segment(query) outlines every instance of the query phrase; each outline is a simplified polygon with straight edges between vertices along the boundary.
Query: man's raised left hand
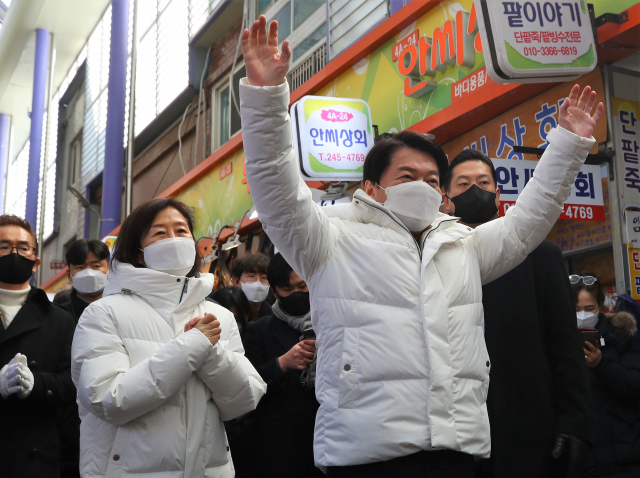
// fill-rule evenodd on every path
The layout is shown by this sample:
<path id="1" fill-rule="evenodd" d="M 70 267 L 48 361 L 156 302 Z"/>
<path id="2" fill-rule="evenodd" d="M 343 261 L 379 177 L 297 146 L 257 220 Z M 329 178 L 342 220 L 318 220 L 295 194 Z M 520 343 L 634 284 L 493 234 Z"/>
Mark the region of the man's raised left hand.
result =
<path id="1" fill-rule="evenodd" d="M 604 110 L 604 105 L 600 102 L 597 107 L 595 113 L 591 117 L 591 112 L 595 103 L 596 97 L 596 92 L 592 90 L 590 86 L 586 86 L 579 98 L 580 86 L 576 84 L 572 89 L 569 96 L 565 100 L 560 108 L 559 119 L 559 125 L 571 132 L 579 136 L 587 138 L 591 138 L 594 129 Z"/>

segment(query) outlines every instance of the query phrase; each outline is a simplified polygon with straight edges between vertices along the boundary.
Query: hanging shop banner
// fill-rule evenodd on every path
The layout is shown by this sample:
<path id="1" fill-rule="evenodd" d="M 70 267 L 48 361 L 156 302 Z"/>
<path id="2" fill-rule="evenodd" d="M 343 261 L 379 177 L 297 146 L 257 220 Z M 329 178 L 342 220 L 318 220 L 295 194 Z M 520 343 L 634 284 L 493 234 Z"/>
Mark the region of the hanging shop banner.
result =
<path id="1" fill-rule="evenodd" d="M 197 182 L 192 184 L 183 190 L 175 198 L 184 202 L 194 210 L 196 239 L 206 236 L 211 237 L 218 233 L 223 226 L 232 225 L 241 219 L 245 212 L 253 207 L 253 203 L 247 182 L 244 161 L 245 157 L 242 148 L 208 173 Z"/>
<path id="2" fill-rule="evenodd" d="M 362 179 L 364 159 L 374 140 L 370 108 L 365 101 L 356 99 L 347 99 L 306 96 L 291 106 L 292 125 L 295 151 L 298 158 L 301 174 L 305 179 L 320 180 L 358 181 Z"/>
<path id="3" fill-rule="evenodd" d="M 321 96 L 362 99 L 369 105 L 372 117 L 380 132 L 393 133 L 404 130 L 432 115 L 452 106 L 455 92 L 454 85 L 485 67 L 473 0 L 459 0 L 455 2 L 443 2 L 409 25 L 375 51 L 355 64 L 315 94 Z M 499 86 L 485 77 L 483 72 L 482 76 L 476 75 L 472 94 L 481 95 L 489 88 Z M 458 95 L 463 94 L 458 87 Z"/>
<path id="4" fill-rule="evenodd" d="M 520 160 L 537 160 L 535 155 L 516 153 L 513 146 L 524 146 L 536 148 L 545 148 L 547 144 L 547 136 L 551 129 L 557 126 L 560 105 L 574 83 L 566 83 L 554 87 L 506 112 L 478 127 L 444 144 L 443 148 L 451 161 L 459 152 L 467 148 L 478 149 L 493 158 Z M 601 180 L 604 206 L 604 220 L 600 222 L 579 220 L 580 211 L 578 210 L 578 220 L 559 220 L 554 227 L 547 239 L 556 244 L 565 252 L 569 252 L 610 243 L 612 238 L 608 196 L 608 181 L 604 178 Z M 580 78 L 580 85 L 590 85 L 597 93 L 597 101 L 605 101 L 601 71 L 597 67 L 594 71 Z M 607 141 L 607 128 L 606 119 L 604 115 L 597 124 L 593 133 L 596 143 L 590 152 L 596 154 L 598 150 L 598 144 Z"/>
<path id="5" fill-rule="evenodd" d="M 475 5 L 478 16 L 482 41 L 486 51 L 485 59 L 489 76 L 497 83 L 507 84 L 511 83 L 548 82 L 568 81 L 593 70 L 597 64 L 595 45 L 586 0 L 576 0 L 567 2 L 539 0 L 535 1 L 475 0 Z"/>
<path id="6" fill-rule="evenodd" d="M 577 176 L 570 195 L 565 204 L 559 220 L 604 221 L 604 206 L 600 167 L 596 165 L 583 165 Z M 507 209 L 515 204 L 518 197 L 528 182 L 533 177 L 538 161 L 524 161 L 504 159 L 492 159 L 496 170 L 498 185 L 500 189 L 501 210 L 500 215 L 504 215 Z"/>
<path id="7" fill-rule="evenodd" d="M 636 300 L 640 301 L 640 249 L 633 248 L 631 244 L 628 244 L 628 248 L 627 252 L 629 267 L 631 296 Z"/>
<path id="8" fill-rule="evenodd" d="M 608 179 L 603 177 L 602 182 L 604 209 L 604 221 L 598 222 L 577 220 L 558 220 L 547 237 L 548 240 L 555 244 L 564 252 L 571 252 L 591 248 L 596 248 L 610 244 L 612 240 L 611 214 L 609 200 Z"/>
<path id="9" fill-rule="evenodd" d="M 616 155 L 615 153 L 618 178 L 620 178 L 618 188 L 619 202 L 624 223 L 623 228 L 628 231 L 633 216 L 631 212 L 640 211 L 640 166 L 639 162 L 640 146 L 640 103 L 611 97 L 611 115 L 614 123 L 613 127 Z M 629 243 L 628 237 L 624 243 Z"/>
<path id="10" fill-rule="evenodd" d="M 444 144 L 443 148 L 451 160 L 461 151 L 468 148 L 478 149 L 492 158 L 515 159 L 536 159 L 535 155 L 527 155 L 515 152 L 513 146 L 524 146 L 536 148 L 547 148 L 547 134 L 558 125 L 558 116 L 561 105 L 574 83 L 566 83 L 554 87 L 537 96 L 498 116 L 478 127 Z M 604 89 L 600 68 L 580 78 L 580 86 L 590 85 L 597 95 L 596 102 L 605 102 Z M 593 136 L 597 140 L 590 152 L 597 155 L 598 144 L 607 140 L 607 128 L 606 119 L 604 114 L 594 129 Z"/>

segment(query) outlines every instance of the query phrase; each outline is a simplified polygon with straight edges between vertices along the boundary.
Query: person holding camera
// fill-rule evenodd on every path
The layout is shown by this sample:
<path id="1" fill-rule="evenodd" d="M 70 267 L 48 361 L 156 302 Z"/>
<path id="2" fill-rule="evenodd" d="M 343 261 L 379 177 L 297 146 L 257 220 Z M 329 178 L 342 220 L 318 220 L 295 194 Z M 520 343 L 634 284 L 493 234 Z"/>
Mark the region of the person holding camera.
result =
<path id="1" fill-rule="evenodd" d="M 247 357 L 267 384 L 267 393 L 256 409 L 253 419 L 253 457 L 259 465 L 260 476 L 277 478 L 322 477 L 322 472 L 314 466 L 313 449 L 313 438 L 315 417 L 319 405 L 315 397 L 315 335 L 311 326 L 309 290 L 306 284 L 278 252 L 270 262 L 267 271 L 268 281 L 277 300 L 273 306 L 273 315 L 264 317 L 248 324 L 243 340 Z"/>
<path id="2" fill-rule="evenodd" d="M 590 382 L 593 401 L 595 429 L 594 448 L 583 477 L 595 477 L 634 478 L 640 476 L 640 408 L 638 404 L 640 397 L 640 351 L 634 342 L 637 327 L 634 317 L 625 312 L 604 315 L 604 296 L 599 278 L 589 272 L 583 272 L 579 275 L 571 275 L 570 280 L 576 304 L 577 325 L 581 333 L 586 364 L 590 372 Z"/>

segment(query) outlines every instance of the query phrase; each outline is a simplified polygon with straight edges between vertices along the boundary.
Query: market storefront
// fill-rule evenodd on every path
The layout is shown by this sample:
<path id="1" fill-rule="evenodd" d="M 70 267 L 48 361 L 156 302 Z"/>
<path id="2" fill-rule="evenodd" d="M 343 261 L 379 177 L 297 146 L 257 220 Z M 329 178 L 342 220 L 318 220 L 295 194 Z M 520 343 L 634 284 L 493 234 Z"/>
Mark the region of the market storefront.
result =
<path id="1" fill-rule="evenodd" d="M 516 160 L 537 160 L 536 155 L 516 152 L 517 147 L 541 148 L 545 145 L 547 133 L 557 122 L 559 104 L 573 84 L 555 84 L 501 85 L 492 81 L 487 74 L 473 0 L 462 0 L 455 3 L 433 0 L 422 2 L 412 2 L 378 26 L 291 94 L 292 103 L 307 95 L 362 99 L 369 105 L 373 122 L 381 133 L 409 129 L 434 135 L 451 158 L 466 147 L 481 149 L 492 158 Z M 159 196 L 175 196 L 193 208 L 196 221 L 196 235 L 205 254 L 211 253 L 213 242 L 228 245 L 215 262 L 221 272 L 220 277 L 226 282 L 225 271 L 233 257 L 250 251 L 267 250 L 270 244 L 252 210 L 253 205 L 244 170 L 244 156 L 241 131 L 221 148 Z M 609 170 L 603 165 L 590 180 L 601 182 L 602 187 L 586 191 L 589 196 L 601 190 L 601 198 L 593 197 L 591 215 L 588 208 L 568 209 L 547 238 L 563 249 L 570 270 L 589 269 L 601 276 L 606 286 L 613 286 L 621 272 L 613 268 L 614 227 L 609 202 Z M 600 101 L 607 102 L 601 69 L 597 68 L 577 81 L 583 85 L 590 84 L 598 93 Z M 591 154 L 598 154 L 598 144 L 608 142 L 608 123 L 603 117 L 594 134 L 597 141 Z M 311 188 L 325 189 L 328 185 L 317 182 L 308 182 Z M 60 287 L 60 273 L 46 287 Z M 630 2 L 622 7 L 640 10 L 640 4 Z M 353 192 L 359 183 L 349 183 L 348 191 Z M 512 186 L 524 187 L 524 177 Z M 602 9 L 604 2 L 596 1 L 596 9 Z"/>

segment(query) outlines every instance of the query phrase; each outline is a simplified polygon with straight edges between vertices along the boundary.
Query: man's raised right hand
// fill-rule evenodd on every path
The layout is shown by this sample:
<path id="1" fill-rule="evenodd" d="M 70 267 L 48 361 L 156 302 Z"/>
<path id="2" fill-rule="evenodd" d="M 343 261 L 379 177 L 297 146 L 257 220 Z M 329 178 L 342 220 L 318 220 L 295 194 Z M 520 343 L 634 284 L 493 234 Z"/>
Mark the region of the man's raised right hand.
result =
<path id="1" fill-rule="evenodd" d="M 241 38 L 241 42 L 247 75 L 248 83 L 254 86 L 277 86 L 283 84 L 288 71 L 291 57 L 291 50 L 287 39 L 282 43 L 282 53 L 278 51 L 277 21 L 272 21 L 267 35 L 266 17 L 261 14 L 259 20 L 255 21 L 250 30 L 245 29 Z"/>

